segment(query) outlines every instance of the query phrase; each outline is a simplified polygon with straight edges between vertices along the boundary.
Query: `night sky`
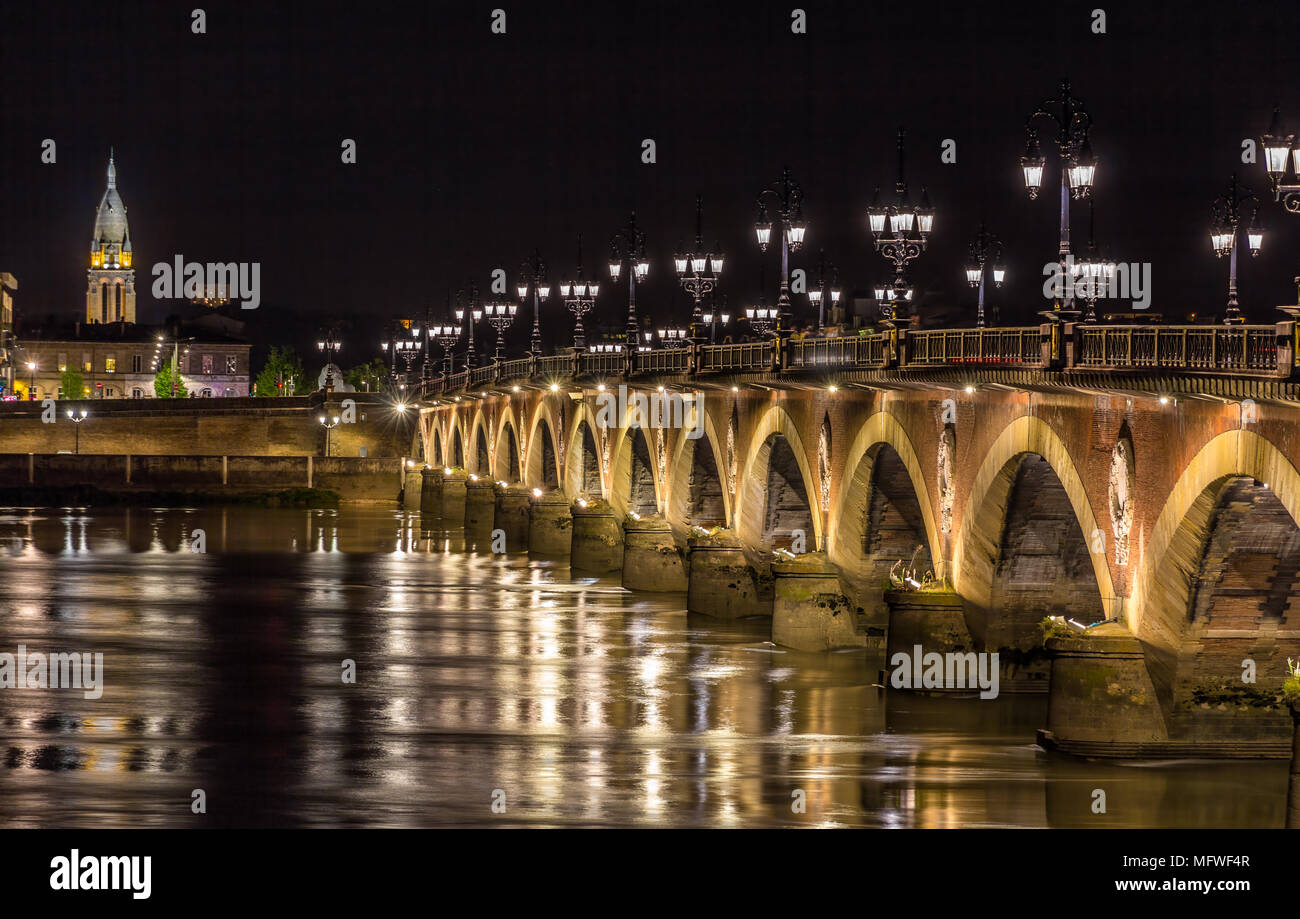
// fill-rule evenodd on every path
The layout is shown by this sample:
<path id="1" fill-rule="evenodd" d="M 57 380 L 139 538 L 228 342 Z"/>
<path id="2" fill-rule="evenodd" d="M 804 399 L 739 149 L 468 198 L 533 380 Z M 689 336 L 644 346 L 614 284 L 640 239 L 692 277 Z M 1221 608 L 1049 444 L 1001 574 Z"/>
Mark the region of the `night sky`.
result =
<path id="1" fill-rule="evenodd" d="M 790 33 L 791 2 L 720 6 L 703 2 L 251 3 L 206 2 L 207 35 L 189 31 L 194 3 L 6 4 L 0 42 L 3 141 L 0 145 L 0 269 L 17 275 L 19 315 L 80 317 L 84 308 L 86 256 L 111 144 L 117 151 L 119 187 L 129 210 L 141 321 L 158 321 L 179 304 L 152 300 L 148 267 L 182 252 L 189 260 L 262 262 L 262 307 L 242 314 L 258 343 L 291 338 L 303 350 L 327 321 L 345 329 L 345 366 L 377 355 L 386 317 L 444 315 L 446 295 L 505 267 L 513 287 L 522 258 L 540 247 L 553 283 L 574 272 L 577 233 L 584 233 L 588 274 L 604 269 L 610 237 L 634 208 L 648 237 L 652 273 L 638 303 L 659 321 L 687 322 L 688 298 L 677 287 L 670 254 L 693 235 L 695 194 L 704 195 L 706 243 L 719 238 L 730 260 L 722 288 L 734 312 L 758 298 L 760 262 L 774 301 L 780 260 L 775 248 L 760 256 L 752 234 L 755 195 L 788 165 L 804 189 L 809 244 L 792 262 L 815 271 L 820 249 L 838 266 L 843 287 L 860 293 L 891 270 L 872 250 L 864 213 L 875 186 L 892 191 L 897 125 L 909 128 L 908 171 L 914 197 L 925 184 L 939 213 L 931 248 L 911 269 L 925 324 L 973 324 L 974 296 L 962 277 L 964 254 L 982 219 L 1006 242 L 1010 283 L 995 295 L 1005 323 L 1029 320 L 1044 307 L 1042 265 L 1056 255 L 1056 159 L 1049 146 L 1044 196 L 1029 201 L 1018 169 L 1027 114 L 1067 76 L 1095 119 L 1097 239 L 1111 258 L 1153 263 L 1153 309 L 1172 321 L 1223 309 L 1227 266 L 1208 249 L 1209 207 L 1236 169 L 1265 201 L 1265 251 L 1241 267 L 1242 304 L 1249 321 L 1272 322 L 1275 304 L 1294 302 L 1300 222 L 1271 201 L 1262 165 L 1240 165 L 1240 140 L 1260 135 L 1274 104 L 1300 129 L 1300 5 L 1269 3 L 895 3 L 797 1 L 807 13 L 808 35 Z M 625 289 L 606 284 L 594 322 L 622 327 Z M 566 338 L 572 321 L 556 297 L 542 314 L 547 341 Z M 1075 250 L 1087 242 L 1087 206 L 1075 209 Z M 358 165 L 340 163 L 342 139 L 357 140 Z M 1090 10 L 1106 9 L 1108 34 L 1092 35 Z M 489 31 L 493 6 L 507 12 L 507 35 Z M 957 140 L 957 164 L 940 164 L 942 139 Z M 57 141 L 57 165 L 40 163 L 41 140 Z M 658 163 L 640 163 L 642 138 L 656 140 Z M 514 329 L 516 350 L 526 343 L 530 315 Z"/>

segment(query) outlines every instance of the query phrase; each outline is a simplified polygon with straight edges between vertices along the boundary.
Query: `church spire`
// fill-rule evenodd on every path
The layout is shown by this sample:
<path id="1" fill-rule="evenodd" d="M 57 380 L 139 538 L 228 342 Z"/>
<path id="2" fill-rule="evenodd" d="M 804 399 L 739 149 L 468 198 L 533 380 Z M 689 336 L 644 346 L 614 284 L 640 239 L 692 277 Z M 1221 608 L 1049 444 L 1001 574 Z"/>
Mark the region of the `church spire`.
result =
<path id="1" fill-rule="evenodd" d="M 108 188 L 112 189 L 116 188 L 116 171 L 114 159 L 114 149 L 110 146 L 110 160 L 107 172 Z"/>

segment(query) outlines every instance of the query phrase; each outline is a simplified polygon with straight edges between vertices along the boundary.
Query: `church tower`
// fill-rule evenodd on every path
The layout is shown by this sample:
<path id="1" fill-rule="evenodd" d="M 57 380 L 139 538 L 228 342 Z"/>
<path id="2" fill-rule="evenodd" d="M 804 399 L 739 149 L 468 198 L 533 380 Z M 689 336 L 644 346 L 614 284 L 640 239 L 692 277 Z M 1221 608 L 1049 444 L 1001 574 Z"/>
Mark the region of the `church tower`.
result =
<path id="1" fill-rule="evenodd" d="M 86 314 L 87 323 L 136 322 L 136 300 L 132 248 L 129 236 L 126 209 L 117 189 L 115 161 L 111 152 L 107 173 L 107 187 L 99 205 L 90 250 Z"/>

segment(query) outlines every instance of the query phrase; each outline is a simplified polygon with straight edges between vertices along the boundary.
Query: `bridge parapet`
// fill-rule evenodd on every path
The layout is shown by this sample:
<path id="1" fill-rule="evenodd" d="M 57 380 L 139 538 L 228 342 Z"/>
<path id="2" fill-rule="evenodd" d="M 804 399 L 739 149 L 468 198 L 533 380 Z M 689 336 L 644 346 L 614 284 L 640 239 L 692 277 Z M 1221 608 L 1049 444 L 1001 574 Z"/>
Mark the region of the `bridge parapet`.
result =
<path id="1" fill-rule="evenodd" d="M 437 395 L 522 379 L 554 380 L 579 376 L 705 376 L 713 374 L 778 374 L 835 369 L 853 370 L 928 371 L 944 368 L 972 368 L 1064 372 L 1151 372 L 1283 380 L 1293 377 L 1297 347 L 1295 321 L 1270 325 L 1192 326 L 1046 324 L 1026 327 L 938 330 L 893 329 L 870 334 L 694 346 L 631 354 L 566 352 L 492 364 L 428 382 L 422 388 L 423 395 Z"/>

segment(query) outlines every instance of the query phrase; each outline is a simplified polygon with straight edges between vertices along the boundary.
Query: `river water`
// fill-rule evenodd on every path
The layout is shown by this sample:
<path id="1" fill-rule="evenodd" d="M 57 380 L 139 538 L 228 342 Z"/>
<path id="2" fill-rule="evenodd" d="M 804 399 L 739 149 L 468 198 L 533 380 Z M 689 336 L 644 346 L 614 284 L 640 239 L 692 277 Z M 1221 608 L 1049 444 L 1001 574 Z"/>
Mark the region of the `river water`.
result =
<path id="1" fill-rule="evenodd" d="M 421 533 L 419 517 L 392 510 L 348 507 L 338 511 L 251 508 L 169 509 L 0 509 L 0 652 L 102 652 L 103 691 L 95 700 L 84 689 L 0 689 L 0 827 L 295 826 L 457 826 L 1282 827 L 1286 789 L 1286 763 L 1189 761 L 1125 764 L 1079 761 L 1034 747 L 1034 731 L 1045 723 L 1046 696 L 1006 696 L 990 701 L 917 696 L 875 688 L 884 661 L 862 651 L 803 655 L 770 644 L 770 620 L 726 624 L 685 613 L 683 595 L 631 594 L 615 580 L 573 577 L 565 564 L 468 551 L 459 531 Z M 1093 813 L 1094 789 L 1106 792 L 1106 814 Z M 355 683 L 343 680 L 348 660 L 355 665 Z"/>

